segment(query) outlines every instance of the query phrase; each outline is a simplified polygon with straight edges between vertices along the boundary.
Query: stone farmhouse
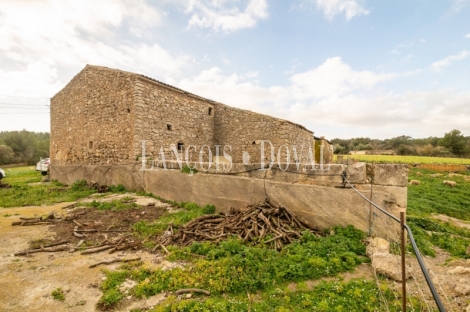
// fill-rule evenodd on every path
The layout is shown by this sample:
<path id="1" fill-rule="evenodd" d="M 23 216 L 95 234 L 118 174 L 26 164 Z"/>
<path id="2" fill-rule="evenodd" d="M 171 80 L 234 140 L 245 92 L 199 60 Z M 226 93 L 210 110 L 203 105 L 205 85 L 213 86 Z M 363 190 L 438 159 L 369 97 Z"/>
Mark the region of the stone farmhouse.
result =
<path id="1" fill-rule="evenodd" d="M 142 140 L 146 141 L 146 156 L 151 159 L 158 156 L 161 145 L 168 156 L 171 156 L 170 144 L 174 144 L 180 152 L 190 145 L 200 148 L 206 145 L 205 156 L 207 160 L 208 148 L 215 155 L 215 146 L 219 145 L 220 155 L 225 144 L 231 146 L 230 154 L 234 163 L 242 163 L 243 152 L 248 152 L 251 162 L 260 162 L 260 141 L 269 140 L 276 150 L 275 157 L 280 146 L 304 145 L 306 149 L 314 144 L 315 138 L 312 131 L 292 122 L 228 106 L 190 93 L 143 75 L 102 67 L 88 65 L 51 99 L 51 138 L 50 153 L 52 162 L 56 164 L 126 164 L 135 163 L 142 154 Z M 327 142 L 317 138 L 317 146 Z M 265 157 L 269 162 L 271 155 L 268 149 Z M 325 148 L 325 159 L 328 151 Z M 283 155 L 287 154 L 283 148 Z"/>

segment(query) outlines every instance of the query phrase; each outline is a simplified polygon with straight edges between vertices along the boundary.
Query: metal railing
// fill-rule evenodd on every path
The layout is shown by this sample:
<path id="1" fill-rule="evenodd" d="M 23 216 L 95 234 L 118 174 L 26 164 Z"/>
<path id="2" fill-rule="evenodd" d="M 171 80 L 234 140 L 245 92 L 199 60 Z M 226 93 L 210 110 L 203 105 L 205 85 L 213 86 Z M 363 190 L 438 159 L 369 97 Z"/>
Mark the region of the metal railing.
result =
<path id="1" fill-rule="evenodd" d="M 411 230 L 407 224 L 403 224 L 404 229 L 407 231 L 412 247 L 414 251 L 422 272 L 434 299 L 438 307 L 439 311 L 445 312 L 446 310 L 439 296 L 426 267 L 420 253 Z M 343 182 L 348 184 L 355 192 L 372 205 L 380 211 L 392 219 L 399 223 L 400 223 L 400 219 L 386 211 L 376 204 L 374 203 L 357 190 L 346 178 L 345 171 L 342 175 Z"/>

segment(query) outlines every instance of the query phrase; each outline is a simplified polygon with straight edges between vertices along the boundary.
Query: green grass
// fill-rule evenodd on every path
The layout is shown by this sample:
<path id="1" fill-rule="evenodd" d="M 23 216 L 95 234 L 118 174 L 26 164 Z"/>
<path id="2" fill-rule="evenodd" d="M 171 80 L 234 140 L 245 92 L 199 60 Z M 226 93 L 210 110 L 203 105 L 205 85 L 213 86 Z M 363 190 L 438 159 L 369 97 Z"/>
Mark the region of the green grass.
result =
<path id="1" fill-rule="evenodd" d="M 251 301 L 246 294 L 226 296 L 212 295 L 208 298 L 202 297 L 194 299 L 186 299 L 178 300 L 173 294 L 151 311 L 162 312 L 178 311 L 182 312 L 191 311 L 236 311 L 242 312 L 251 311 L 255 312 L 276 311 L 281 312 L 304 311 L 386 311 L 388 306 L 389 311 L 401 311 L 401 301 L 397 300 L 398 295 L 385 284 L 381 284 L 379 289 L 375 282 L 355 279 L 346 282 L 337 281 L 329 282 L 322 281 L 312 289 L 300 289 L 294 292 L 285 287 L 273 288 L 267 291 L 250 295 Z M 410 296 L 408 307 L 412 310 L 421 311 L 425 307 L 418 301 Z M 386 302 L 381 301 L 382 295 Z"/>
<path id="2" fill-rule="evenodd" d="M 409 170 L 409 180 L 415 179 L 420 181 L 420 185 L 414 185 L 408 186 L 408 205 L 407 214 L 417 216 L 427 216 L 431 213 L 436 213 L 443 214 L 463 220 L 470 220 L 470 181 L 465 181 L 465 177 L 452 176 L 451 178 L 448 173 L 414 168 Z M 452 180 L 457 182 L 457 186 L 452 188 L 442 182 L 445 180 Z M 432 177 L 431 174 L 441 173 L 443 176 Z M 468 172 L 461 172 L 462 175 L 468 175 Z"/>
<path id="3" fill-rule="evenodd" d="M 165 201 L 171 204 L 175 207 L 180 209 L 180 211 L 165 214 L 154 221 L 140 221 L 133 225 L 134 232 L 140 237 L 146 237 L 160 234 L 167 229 L 169 224 L 172 223 L 174 230 L 195 218 L 205 214 L 211 214 L 215 212 L 215 207 L 212 205 L 207 205 L 203 207 L 199 207 L 197 204 L 189 202 L 178 203 L 170 201 Z"/>
<path id="4" fill-rule="evenodd" d="M 34 185 L 28 185 L 27 179 L 21 178 L 16 179 L 12 184 L 12 188 L 4 189 L 0 189 L 0 207 L 10 207 L 31 206 L 64 202 L 75 201 L 79 199 L 87 197 L 96 192 L 96 190 L 88 189 L 83 181 L 77 181 L 67 189 L 63 189 L 64 185 L 62 183 L 54 181 L 49 183 Z M 5 181 L 6 183 L 10 183 L 9 181 Z"/>
<path id="5" fill-rule="evenodd" d="M 22 185 L 28 183 L 40 182 L 43 177 L 39 171 L 35 171 L 35 167 L 31 166 L 26 166 L 24 167 L 17 167 L 5 169 L 6 173 L 6 178 L 2 179 L 2 183 L 7 183 L 13 185 Z"/>
<path id="6" fill-rule="evenodd" d="M 4 188 L 0 189 L 0 208 L 28 206 L 46 205 L 58 203 L 75 201 L 87 197 L 96 192 L 96 190 L 88 188 L 85 180 L 78 180 L 66 189 L 66 185 L 56 181 L 45 183 L 33 184 L 41 181 L 43 177 L 40 172 L 35 171 L 33 167 L 20 167 L 10 168 L 11 171 L 6 172 L 6 178 L 2 179 L 2 183 L 12 184 L 12 188 Z M 111 193 L 123 193 L 128 191 L 124 186 L 120 185 L 115 186 L 111 185 L 109 187 Z M 106 209 L 104 203 L 100 208 Z M 121 205 L 117 209 L 122 208 Z"/>
<path id="7" fill-rule="evenodd" d="M 368 162 L 385 163 L 392 163 L 415 164 L 431 164 L 435 163 L 442 164 L 459 164 L 470 165 L 470 159 L 466 158 L 459 158 L 437 157 L 415 156 L 391 155 L 343 155 L 344 158 L 352 158 L 356 159 L 360 161 Z"/>
<path id="8" fill-rule="evenodd" d="M 435 251 L 434 246 L 438 247 L 447 251 L 454 257 L 465 258 L 470 258 L 466 253 L 467 246 L 470 245 L 470 230 L 456 226 L 448 222 L 444 222 L 432 218 L 433 213 L 442 214 L 463 220 L 470 220 L 470 199 L 468 195 L 470 192 L 470 182 L 464 179 L 470 174 L 467 172 L 461 172 L 462 176 L 449 176 L 449 173 L 418 169 L 410 169 L 409 174 L 409 179 L 415 179 L 420 181 L 420 185 L 412 185 L 408 186 L 408 196 L 407 223 L 411 229 L 421 253 L 430 256 L 435 256 Z M 454 189 L 442 183 L 445 180 L 452 180 L 457 182 L 457 186 Z M 432 177 L 432 175 L 438 173 L 443 174 L 440 176 Z"/>
<path id="9" fill-rule="evenodd" d="M 170 296 L 163 302 L 156 306 L 154 311 L 249 311 L 329 311 L 383 311 L 384 303 L 380 301 L 379 292 L 383 294 L 391 311 L 400 311 L 400 304 L 395 293 L 385 284 L 380 285 L 380 290 L 374 281 L 361 280 L 321 282 L 311 290 L 304 281 L 336 276 L 343 272 L 354 270 L 357 265 L 367 260 L 363 243 L 364 233 L 352 227 L 334 227 L 334 235 L 321 237 L 308 232 L 304 233 L 301 239 L 285 247 L 281 252 L 262 246 L 251 246 L 236 238 L 231 238 L 218 244 L 206 243 L 195 243 L 189 247 L 169 247 L 170 252 L 169 261 L 185 262 L 187 266 L 165 270 L 139 265 L 125 264 L 117 271 L 105 271 L 107 279 L 102 283 L 103 296 L 99 302 L 106 302 L 108 308 L 118 304 L 120 296 L 118 288 L 125 279 L 132 279 L 138 284 L 129 292 L 138 298 L 151 296 L 164 291 L 172 292 L 182 288 L 201 288 L 211 292 L 211 297 L 197 296 L 191 299 L 176 300 L 176 296 Z M 295 283 L 299 286 L 295 292 L 288 288 L 289 283 Z M 420 303 L 412 298 L 413 307 L 420 308 Z M 255 300 L 248 299 L 247 293 L 251 293 Z"/>
<path id="10" fill-rule="evenodd" d="M 136 208 L 139 206 L 136 203 L 132 202 L 125 202 L 127 198 L 122 198 L 124 199 L 117 200 L 113 200 L 109 202 L 103 202 L 94 200 L 91 202 L 87 203 L 83 203 L 84 206 L 89 207 L 94 207 L 98 209 L 99 210 L 110 210 L 115 211 L 120 210 L 124 210 Z"/>

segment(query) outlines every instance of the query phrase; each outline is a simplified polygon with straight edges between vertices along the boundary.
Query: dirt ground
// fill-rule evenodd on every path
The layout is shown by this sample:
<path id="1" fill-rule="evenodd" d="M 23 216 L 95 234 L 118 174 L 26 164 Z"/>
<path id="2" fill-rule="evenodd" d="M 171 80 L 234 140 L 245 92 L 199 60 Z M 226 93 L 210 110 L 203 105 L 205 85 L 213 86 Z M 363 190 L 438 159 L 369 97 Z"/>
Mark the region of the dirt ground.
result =
<path id="1" fill-rule="evenodd" d="M 14 253 L 30 248 L 30 243 L 39 239 L 47 243 L 56 240 L 70 240 L 71 247 L 81 239 L 73 236 L 73 229 L 75 224 L 70 222 L 52 226 L 45 225 L 29 226 L 11 226 L 12 222 L 19 221 L 21 217 L 38 217 L 53 212 L 57 215 L 63 214 L 68 209 L 61 209 L 75 203 L 62 203 L 54 206 L 6 208 L 0 209 L 0 311 L 95 311 L 97 303 L 102 294 L 98 287 L 103 278 L 102 269 L 116 269 L 120 263 L 92 268 L 89 265 L 102 261 L 118 258 L 130 258 L 141 257 L 141 261 L 152 266 L 171 266 L 161 256 L 140 250 L 128 250 L 110 255 L 107 251 L 88 255 L 82 255 L 78 252 L 65 251 L 49 253 L 42 252 L 29 255 L 14 257 Z M 155 202 L 155 206 L 132 210 L 104 212 L 92 209 L 75 220 L 86 224 L 90 228 L 98 227 L 107 228 L 111 226 L 115 230 L 123 230 L 139 220 L 147 220 L 154 219 L 161 215 L 167 205 L 149 198 L 135 202 L 140 205 L 146 205 L 150 202 Z M 60 287 L 66 292 L 65 301 L 53 300 L 51 292 Z M 133 300 L 125 300 L 136 309 L 149 306 L 145 299 L 140 302 Z M 105 239 L 101 234 L 89 233 L 86 240 L 99 242 Z M 108 238 L 124 234 L 121 232 L 110 232 Z M 120 198 L 114 196 L 109 200 Z M 159 298 L 151 298 L 153 302 Z M 121 311 L 129 311 L 128 307 Z"/>
<path id="2" fill-rule="evenodd" d="M 21 217 L 39 217 L 53 212 L 58 216 L 68 213 L 81 212 L 81 208 L 62 209 L 75 203 L 63 203 L 52 206 L 7 208 L 0 209 L 0 311 L 97 311 L 96 306 L 102 294 L 98 287 L 103 278 L 102 269 L 116 269 L 120 263 L 89 268 L 91 264 L 110 259 L 141 257 L 141 261 L 151 267 L 172 268 L 174 264 L 167 262 L 161 254 L 155 254 L 142 250 L 128 250 L 111 254 L 106 251 L 83 256 L 78 252 L 65 251 L 49 253 L 37 253 L 26 256 L 15 257 L 13 253 L 29 249 L 32 243 L 40 239 L 43 243 L 66 239 L 70 241 L 69 245 L 74 247 L 82 238 L 73 236 L 74 222 L 64 222 L 54 226 L 45 225 L 27 226 L 11 226 L 12 222 L 19 221 Z M 105 212 L 88 208 L 87 213 L 81 215 L 75 220 L 84 225 L 84 229 L 108 229 L 116 231 L 103 234 L 87 233 L 86 241 L 99 243 L 106 239 L 111 240 L 122 236 L 131 225 L 140 220 L 153 220 L 172 207 L 153 198 L 145 198 L 132 195 L 136 200 L 136 204 L 143 207 L 136 209 Z M 449 261 L 449 253 L 438 250 L 436 258 L 424 257 L 432 278 L 448 311 L 470 311 L 470 296 L 457 291 L 456 287 L 463 289 L 470 284 L 470 260 L 459 260 Z M 431 309 L 434 305 L 428 287 L 414 258 L 408 257 L 407 261 L 414 269 L 413 278 L 407 281 L 408 293 L 425 299 Z M 164 299 L 164 295 L 158 295 L 146 300 L 138 300 L 129 297 L 123 301 L 117 311 L 128 311 L 132 309 L 150 307 Z M 362 264 L 355 272 L 342 275 L 345 280 L 352 278 L 374 279 L 373 271 L 369 264 Z M 50 292 L 60 287 L 66 292 L 65 301 L 54 300 Z M 122 199 L 130 194 L 108 196 L 105 200 Z M 389 281 L 397 290 L 401 289 L 400 283 Z M 316 281 L 306 283 L 310 287 L 314 286 Z M 460 273 L 454 270 L 460 266 Z M 289 287 L 295 289 L 295 283 Z"/>

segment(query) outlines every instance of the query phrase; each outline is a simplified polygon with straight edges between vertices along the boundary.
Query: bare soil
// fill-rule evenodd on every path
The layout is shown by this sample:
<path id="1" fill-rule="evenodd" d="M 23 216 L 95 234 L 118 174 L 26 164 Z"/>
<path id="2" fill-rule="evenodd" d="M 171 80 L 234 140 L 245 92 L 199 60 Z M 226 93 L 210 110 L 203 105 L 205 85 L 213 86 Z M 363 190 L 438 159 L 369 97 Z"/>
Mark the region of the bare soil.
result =
<path id="1" fill-rule="evenodd" d="M 465 221 L 455 218 L 446 215 L 440 214 L 433 214 L 432 217 L 439 220 L 453 224 L 454 226 L 470 229 L 470 223 L 469 221 Z"/>
<path id="2" fill-rule="evenodd" d="M 36 253 L 26 256 L 14 257 L 14 253 L 51 242 L 69 240 L 69 245 L 74 247 L 81 238 L 73 236 L 73 230 L 76 225 L 72 222 L 61 222 L 51 226 L 47 225 L 27 226 L 11 226 L 12 222 L 20 221 L 19 217 L 38 217 L 54 213 L 59 216 L 66 213 L 67 209 L 62 209 L 75 203 L 62 203 L 57 205 L 32 207 L 2 208 L 0 212 L 0 311 L 96 311 L 97 304 L 102 294 L 98 287 L 102 281 L 102 269 L 116 269 L 121 263 L 89 268 L 90 265 L 101 261 L 119 258 L 131 258 L 140 257 L 142 261 L 150 266 L 172 266 L 159 256 L 143 250 L 128 250 L 121 252 L 117 252 L 111 255 L 106 251 L 88 255 L 82 255 L 78 252 L 65 251 L 49 253 L 44 252 Z M 164 213 L 167 205 L 152 199 L 142 199 L 136 204 L 145 204 L 152 203 L 156 206 L 145 206 L 135 209 L 115 211 L 101 211 L 94 208 L 88 208 L 86 213 L 75 219 L 89 229 L 112 229 L 118 232 L 106 232 L 108 239 L 126 234 L 131 225 L 140 220 L 154 220 Z M 87 233 L 86 246 L 102 242 L 105 238 L 103 234 L 97 233 Z M 53 299 L 51 292 L 60 287 L 66 292 L 64 302 Z M 125 303 L 144 308 L 146 300 L 139 302 L 127 299 Z M 113 196 L 109 200 L 115 199 L 120 197 Z M 128 310 L 123 307 L 122 311 Z"/>

